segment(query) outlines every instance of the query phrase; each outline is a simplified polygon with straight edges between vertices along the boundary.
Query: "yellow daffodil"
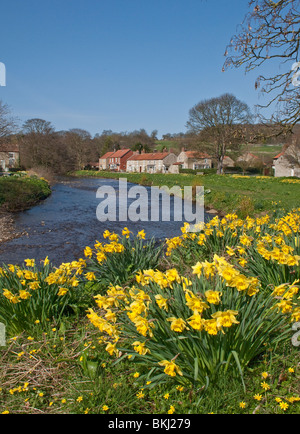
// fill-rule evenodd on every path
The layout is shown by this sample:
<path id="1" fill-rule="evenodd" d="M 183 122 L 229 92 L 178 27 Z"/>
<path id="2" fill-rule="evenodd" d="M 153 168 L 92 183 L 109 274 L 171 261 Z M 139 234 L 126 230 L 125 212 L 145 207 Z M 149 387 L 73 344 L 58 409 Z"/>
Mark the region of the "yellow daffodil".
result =
<path id="1" fill-rule="evenodd" d="M 176 375 L 177 374 L 181 376 L 183 375 L 183 374 L 181 370 L 177 364 L 172 360 L 171 361 L 163 360 L 157 364 L 161 365 L 159 366 L 164 366 L 164 371 L 168 376 L 175 377 Z"/>

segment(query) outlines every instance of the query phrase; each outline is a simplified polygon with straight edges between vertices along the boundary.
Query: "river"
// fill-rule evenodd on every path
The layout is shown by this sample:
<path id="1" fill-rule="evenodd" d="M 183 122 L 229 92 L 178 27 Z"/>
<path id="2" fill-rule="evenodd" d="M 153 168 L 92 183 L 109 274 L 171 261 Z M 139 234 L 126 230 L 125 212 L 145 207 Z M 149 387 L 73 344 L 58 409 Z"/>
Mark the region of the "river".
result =
<path id="1" fill-rule="evenodd" d="M 27 234 L 0 245 L 0 263 L 13 264 L 20 264 L 27 258 L 34 258 L 37 263 L 48 256 L 51 262 L 56 265 L 78 259 L 83 256 L 83 251 L 86 246 L 93 246 L 96 240 L 103 241 L 103 233 L 106 229 L 120 234 L 125 226 L 134 233 L 144 229 L 146 233 L 146 238 L 156 237 L 157 241 L 180 235 L 183 221 L 174 221 L 173 197 L 171 197 L 171 221 L 162 221 L 161 216 L 159 221 L 139 221 L 135 222 L 129 221 L 108 221 L 102 222 L 97 219 L 96 211 L 101 200 L 96 198 L 96 193 L 99 187 L 106 186 L 112 186 L 118 195 L 119 184 L 118 180 L 86 178 L 68 178 L 60 178 L 52 187 L 52 194 L 47 199 L 36 206 L 28 210 L 15 215 L 15 221 L 16 231 L 21 233 L 25 232 Z M 128 207 L 135 200 L 129 198 Z M 128 183 L 127 188 L 130 189 L 134 184 Z M 210 219 L 209 215 L 205 213 L 205 220 Z M 149 202 L 150 200 L 150 187 L 146 187 L 149 192 Z M 117 200 L 117 209 L 120 204 Z"/>

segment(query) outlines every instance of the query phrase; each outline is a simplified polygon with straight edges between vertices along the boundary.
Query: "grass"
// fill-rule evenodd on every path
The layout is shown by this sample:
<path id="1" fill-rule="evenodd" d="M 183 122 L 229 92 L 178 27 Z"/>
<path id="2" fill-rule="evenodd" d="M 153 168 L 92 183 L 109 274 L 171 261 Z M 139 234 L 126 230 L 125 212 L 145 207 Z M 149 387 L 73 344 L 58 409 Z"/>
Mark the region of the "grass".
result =
<path id="1" fill-rule="evenodd" d="M 298 358 L 299 361 L 299 349 L 287 345 L 272 352 L 268 352 L 248 368 L 245 374 L 246 393 L 239 379 L 230 375 L 221 377 L 215 385 L 204 393 L 188 388 L 177 388 L 169 384 L 152 388 L 139 380 L 138 369 L 127 359 L 115 365 L 113 360 L 99 346 L 97 334 L 86 322 L 71 325 L 66 329 L 55 330 L 54 324 L 50 324 L 43 334 L 39 333 L 33 338 L 24 332 L 17 338 L 11 339 L 6 348 L 0 350 L 0 412 L 7 412 L 15 414 L 81 414 L 85 413 L 104 414 L 166 414 L 173 406 L 176 414 L 203 414 L 207 413 L 234 414 L 258 413 L 263 414 L 299 414 L 300 408 L 299 401 L 292 402 L 292 397 L 299 396 L 300 390 Z M 285 411 L 279 406 L 280 402 L 286 403 L 288 407 Z M 262 386 L 263 381 L 271 388 L 265 391 Z M 262 377 L 264 372 L 268 373 L 267 378 Z"/>
<path id="2" fill-rule="evenodd" d="M 112 315 L 123 299 L 122 288 L 108 288 L 109 274 L 101 275 L 105 262 L 97 255 L 105 253 L 113 275 L 120 275 L 120 267 L 129 272 L 119 284 L 127 288 L 134 302 L 129 305 L 124 300 L 126 312 L 142 307 L 147 308 L 148 300 L 143 291 L 135 292 L 131 272 L 143 248 L 146 260 L 155 260 L 154 250 L 123 240 L 127 251 L 123 255 L 114 233 L 108 235 L 110 243 L 104 245 L 97 243 L 94 252 L 99 263 L 95 268 L 88 247 L 83 254 L 90 259 L 90 270 L 82 260 L 53 269 L 44 261 L 44 274 L 48 275 L 44 293 L 50 298 L 50 287 L 56 297 L 57 290 L 74 291 L 76 298 L 71 298 L 68 307 L 77 309 L 64 309 L 65 315 L 57 315 L 43 308 L 43 322 L 36 306 L 43 305 L 37 284 L 42 287 L 41 279 L 46 282 L 45 276 L 37 274 L 31 260 L 27 260 L 26 269 L 10 266 L 0 272 L 2 316 L 15 321 L 19 307 L 25 315 L 28 303 L 34 306 L 30 323 L 17 331 L 7 326 L 6 347 L 0 347 L 0 413 L 27 414 L 82 414 L 86 413 L 124 415 L 185 414 L 300 414 L 300 401 L 299 348 L 292 345 L 289 337 L 274 344 L 263 338 L 262 349 L 245 365 L 242 376 L 231 364 L 205 388 L 200 382 L 176 382 L 172 376 L 162 374 L 149 377 L 152 363 L 144 362 L 151 356 L 165 359 L 165 352 L 175 339 L 173 334 L 155 348 L 161 329 L 157 324 L 163 324 L 164 310 L 153 302 L 152 309 L 158 314 L 153 318 L 158 329 L 151 348 L 150 333 L 146 340 L 151 354 L 139 354 L 145 358 L 133 355 L 132 345 L 136 335 L 133 326 L 130 333 L 120 333 L 117 354 L 109 352 L 105 346 L 108 341 L 104 331 L 96 328 L 87 317 L 87 309 L 107 304 L 101 314 L 113 321 Z M 222 237 L 207 232 L 207 241 L 204 246 L 183 232 L 182 238 L 184 242 L 177 252 L 181 255 L 177 264 L 176 250 L 156 263 L 139 265 L 150 275 L 149 266 L 169 272 L 177 265 L 183 276 L 193 279 L 191 266 L 198 260 L 211 260 L 205 249 L 210 246 L 212 254 L 220 254 L 237 267 L 236 262 L 241 259 L 236 250 L 237 243 L 255 240 L 270 234 L 268 249 L 274 256 L 287 243 L 294 252 L 297 263 L 299 257 L 299 220 L 295 214 L 295 219 L 283 219 L 276 229 L 259 219 L 245 230 L 235 220 L 232 228 L 232 215 L 224 224 Z M 179 175 L 144 175 L 128 175 L 128 181 L 161 185 L 177 181 L 184 185 L 198 178 L 213 185 L 238 189 L 237 196 L 244 197 L 244 208 L 239 209 L 245 213 L 253 206 L 251 194 L 278 187 L 292 190 L 300 186 L 292 178 L 289 184 L 273 178 L 200 177 Z M 249 262 L 245 270 L 240 270 L 250 276 L 257 276 L 266 287 L 294 281 L 293 288 L 298 288 L 299 264 L 285 266 L 264 257 L 265 253 L 256 244 L 246 245 L 244 255 Z M 172 353 L 173 360 L 182 364 L 194 350 L 193 342 L 195 331 L 191 336 L 189 348 L 183 346 L 188 332 L 184 330 L 178 339 L 181 349 Z M 183 311 L 184 302 L 173 314 L 174 299 L 181 300 L 179 286 L 175 284 L 169 288 L 172 294 L 168 301 L 169 315 L 186 316 Z M 230 292 L 216 275 L 217 286 L 208 286 L 217 289 L 224 285 L 222 305 L 224 311 L 226 293 L 230 298 Z M 192 371 L 195 381 L 201 366 L 196 361 Z M 259 339 L 258 329 L 254 332 L 255 341 L 249 340 L 250 350 Z M 193 280 L 196 286 L 203 289 L 205 281 L 203 275 L 201 280 Z M 250 302 L 247 312 L 254 319 L 256 311 Z M 153 284 L 143 287 L 153 297 L 155 288 Z M 271 279 L 273 270 L 280 281 L 274 283 Z M 243 339 L 247 338 L 247 328 L 243 322 Z M 159 375 L 163 375 L 163 381 L 155 381 Z M 240 235 L 250 235 L 242 242 Z M 238 290 L 237 297 L 247 296 Z M 117 317 L 116 327 L 120 324 L 121 316 Z M 235 249 L 234 257 L 227 246 Z M 12 312 L 7 315 L 7 302 Z M 15 298 L 7 294 L 8 290 L 14 293 Z M 93 278 L 87 271 L 96 272 Z M 299 297 L 295 291 L 293 302 Z M 185 360 L 181 359 L 181 352 L 185 353 Z M 280 248 L 271 250 L 277 243 Z M 160 294 L 167 295 L 166 288 Z M 294 231 L 290 233 L 289 222 Z M 100 174 L 91 171 L 91 176 Z M 104 295 L 95 299 L 95 294 Z M 235 207 L 240 204 L 236 198 Z M 228 262 L 227 273 L 231 270 Z M 212 231 L 218 232 L 214 225 Z"/>
<path id="3" fill-rule="evenodd" d="M 282 151 L 283 145 L 283 144 L 253 144 L 249 145 L 244 145 L 243 148 L 243 152 L 250 152 L 254 154 L 255 155 L 259 154 L 263 154 L 267 157 L 272 158 Z"/>
<path id="4" fill-rule="evenodd" d="M 22 211 L 31 207 L 38 203 L 40 201 L 46 198 L 51 194 L 51 190 L 47 181 L 36 177 L 19 176 L 15 175 L 16 176 L 4 177 L 0 177 L 0 210 L 11 212 L 15 212 Z"/>
<path id="5" fill-rule="evenodd" d="M 205 190 L 205 206 L 208 208 L 213 208 L 224 213 L 235 212 L 242 218 L 264 212 L 272 212 L 275 206 L 284 208 L 287 211 L 300 206 L 300 180 L 283 178 L 265 177 L 253 177 L 229 175 L 208 175 L 170 174 L 152 174 L 122 173 L 90 171 L 79 171 L 71 174 L 81 177 L 120 178 L 127 178 L 128 182 L 152 186 L 166 186 L 170 188 L 175 185 L 182 187 L 187 186 L 203 185 Z"/>
<path id="6" fill-rule="evenodd" d="M 271 154 L 272 157 L 274 155 L 272 154 L 280 153 L 282 149 L 283 146 L 281 145 L 253 145 L 251 149 L 252 152 L 257 153 Z"/>

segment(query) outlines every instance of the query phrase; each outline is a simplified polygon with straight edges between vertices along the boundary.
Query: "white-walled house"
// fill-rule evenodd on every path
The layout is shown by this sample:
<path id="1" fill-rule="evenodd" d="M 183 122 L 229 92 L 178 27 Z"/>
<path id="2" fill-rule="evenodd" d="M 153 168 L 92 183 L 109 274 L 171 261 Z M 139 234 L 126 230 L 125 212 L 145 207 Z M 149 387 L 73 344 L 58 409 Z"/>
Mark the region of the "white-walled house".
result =
<path id="1" fill-rule="evenodd" d="M 0 145 L 0 171 L 6 171 L 12 168 L 14 168 L 18 167 L 20 159 L 20 152 L 18 144 L 3 143 L 1 144 Z"/>
<path id="2" fill-rule="evenodd" d="M 172 165 L 177 162 L 177 157 L 174 153 L 164 152 L 156 152 L 152 153 L 147 153 L 135 154 L 130 157 L 127 161 L 126 172 L 146 173 L 167 173 Z"/>
<path id="3" fill-rule="evenodd" d="M 226 168 L 231 168 L 235 167 L 235 163 L 233 159 L 228 156 L 224 156 L 223 162 L 223 166 L 224 170 Z"/>
<path id="4" fill-rule="evenodd" d="M 114 152 L 108 152 L 99 158 L 99 170 L 107 170 L 109 167 L 109 159 Z"/>
<path id="5" fill-rule="evenodd" d="M 212 166 L 212 161 L 211 157 L 207 154 L 203 152 L 197 151 L 185 151 L 183 148 L 181 152 L 178 156 L 177 159 L 177 163 L 180 163 L 182 168 L 185 169 L 191 169 L 195 170 L 204 169 L 210 169 Z"/>
<path id="6" fill-rule="evenodd" d="M 294 158 L 289 158 L 289 153 L 292 150 L 288 148 L 287 150 L 282 152 L 276 156 L 274 157 L 273 162 L 274 176 L 277 177 L 289 177 L 291 176 L 300 177 L 300 150 L 298 158 Z"/>

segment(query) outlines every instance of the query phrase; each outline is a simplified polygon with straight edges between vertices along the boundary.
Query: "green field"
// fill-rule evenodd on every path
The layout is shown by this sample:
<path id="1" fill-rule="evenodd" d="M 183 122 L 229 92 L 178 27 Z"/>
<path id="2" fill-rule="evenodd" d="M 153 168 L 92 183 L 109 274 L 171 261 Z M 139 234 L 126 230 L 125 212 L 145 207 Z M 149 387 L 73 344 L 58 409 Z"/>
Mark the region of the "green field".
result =
<path id="1" fill-rule="evenodd" d="M 241 152 L 250 152 L 258 156 L 264 156 L 267 158 L 271 159 L 282 151 L 283 144 L 247 144 L 241 146 Z M 156 140 L 157 149 L 161 149 L 165 147 L 166 149 L 170 150 L 171 148 L 176 149 L 179 153 L 182 147 L 179 141 L 169 139 L 171 140 Z"/>
<path id="2" fill-rule="evenodd" d="M 271 162 L 275 156 L 279 154 L 282 150 L 283 146 L 282 144 L 262 145 L 264 144 L 253 144 L 248 146 L 246 144 L 243 152 L 250 152 L 254 155 L 260 158 L 264 162 Z"/>
<path id="3" fill-rule="evenodd" d="M 262 153 L 275 154 L 280 153 L 282 149 L 282 145 L 253 145 L 251 149 L 252 152 L 255 153 Z"/>

